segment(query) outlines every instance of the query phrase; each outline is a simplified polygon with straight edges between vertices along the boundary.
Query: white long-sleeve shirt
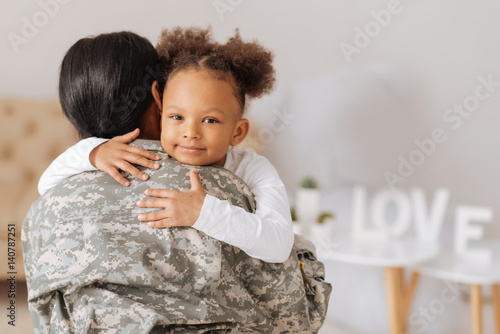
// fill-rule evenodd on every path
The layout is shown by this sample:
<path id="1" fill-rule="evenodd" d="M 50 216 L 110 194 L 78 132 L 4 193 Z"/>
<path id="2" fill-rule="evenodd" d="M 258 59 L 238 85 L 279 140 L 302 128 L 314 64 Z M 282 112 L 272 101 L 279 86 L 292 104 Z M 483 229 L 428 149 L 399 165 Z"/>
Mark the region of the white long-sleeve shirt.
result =
<path id="1" fill-rule="evenodd" d="M 273 165 L 264 157 L 253 152 L 236 148 L 232 148 L 228 150 L 224 167 L 242 179 L 249 187 L 255 197 L 257 207 L 255 214 L 250 213 L 241 208 L 207 194 L 199 218 L 192 227 L 214 238 L 239 248 L 250 256 L 268 262 L 276 263 L 283 262 L 288 258 L 292 247 L 294 238 L 288 199 L 285 187 Z M 56 158 L 40 178 L 38 188 L 41 195 L 68 177 L 85 171 L 96 170 L 89 162 L 89 152 L 107 139 L 87 138 L 74 145 Z"/>

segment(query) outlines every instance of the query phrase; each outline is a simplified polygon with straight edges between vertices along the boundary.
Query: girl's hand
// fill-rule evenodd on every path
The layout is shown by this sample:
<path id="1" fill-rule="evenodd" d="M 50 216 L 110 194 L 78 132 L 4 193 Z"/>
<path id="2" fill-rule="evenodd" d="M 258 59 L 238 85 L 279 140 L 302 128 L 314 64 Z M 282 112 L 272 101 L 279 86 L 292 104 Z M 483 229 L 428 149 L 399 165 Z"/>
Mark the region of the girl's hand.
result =
<path id="1" fill-rule="evenodd" d="M 149 177 L 131 164 L 135 164 L 154 169 L 158 169 L 160 165 L 150 160 L 161 160 L 160 156 L 142 148 L 126 145 L 138 137 L 140 130 L 136 129 L 124 135 L 114 137 L 108 141 L 94 148 L 89 155 L 89 160 L 93 166 L 107 173 L 124 186 L 129 186 L 130 182 L 120 174 L 120 170 L 127 172 L 143 180 L 147 180 Z"/>
<path id="2" fill-rule="evenodd" d="M 192 226 L 198 220 L 205 198 L 206 194 L 201 184 L 197 171 L 194 167 L 190 173 L 191 189 L 187 191 L 180 191 L 164 189 L 149 189 L 145 191 L 146 196 L 157 197 L 151 199 L 141 200 L 137 202 L 137 206 L 141 207 L 156 208 L 162 208 L 162 210 L 151 213 L 138 215 L 139 221 L 148 221 L 148 226 L 158 228 L 180 226 Z"/>

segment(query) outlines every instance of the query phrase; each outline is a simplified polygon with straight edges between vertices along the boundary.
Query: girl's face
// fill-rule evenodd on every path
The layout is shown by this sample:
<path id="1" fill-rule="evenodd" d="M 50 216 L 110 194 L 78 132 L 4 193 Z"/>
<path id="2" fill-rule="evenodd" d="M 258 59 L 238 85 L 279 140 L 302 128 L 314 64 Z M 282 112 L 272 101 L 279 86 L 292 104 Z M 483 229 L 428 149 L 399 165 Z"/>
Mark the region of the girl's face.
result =
<path id="1" fill-rule="evenodd" d="M 214 74 L 206 70 L 184 70 L 172 76 L 168 81 L 163 94 L 162 107 L 162 116 L 161 143 L 167 154 L 182 163 L 193 165 L 208 165 L 212 164 L 223 166 L 228 148 L 241 142 L 248 132 L 248 120 L 241 118 L 241 107 L 234 94 L 234 90 L 231 84 L 225 80 L 217 79 Z"/>

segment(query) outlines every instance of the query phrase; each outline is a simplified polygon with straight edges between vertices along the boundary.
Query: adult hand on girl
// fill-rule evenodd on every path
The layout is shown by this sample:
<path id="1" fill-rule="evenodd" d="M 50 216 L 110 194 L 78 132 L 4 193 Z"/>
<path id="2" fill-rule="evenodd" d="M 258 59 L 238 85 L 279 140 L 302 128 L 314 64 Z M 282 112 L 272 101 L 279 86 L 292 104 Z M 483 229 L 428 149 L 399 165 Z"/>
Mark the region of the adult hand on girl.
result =
<path id="1" fill-rule="evenodd" d="M 158 228 L 181 226 L 192 226 L 198 219 L 205 199 L 206 193 L 200 181 L 197 169 L 193 168 L 190 172 L 191 189 L 187 191 L 181 191 L 165 189 L 149 189 L 145 191 L 146 195 L 154 198 L 137 201 L 137 206 L 141 207 L 156 208 L 162 208 L 162 210 L 146 214 L 142 214 L 137 217 L 141 221 L 148 221 L 148 226 Z"/>
<path id="2" fill-rule="evenodd" d="M 140 129 L 136 129 L 122 136 L 117 136 L 102 144 L 94 148 L 89 155 L 89 160 L 93 166 L 107 173 L 124 186 L 129 186 L 130 182 L 120 174 L 120 170 L 127 172 L 143 180 L 147 180 L 149 176 L 132 165 L 135 164 L 154 169 L 158 169 L 160 165 L 152 160 L 161 160 L 160 156 L 142 148 L 127 145 L 132 141 L 138 137 L 140 133 Z"/>

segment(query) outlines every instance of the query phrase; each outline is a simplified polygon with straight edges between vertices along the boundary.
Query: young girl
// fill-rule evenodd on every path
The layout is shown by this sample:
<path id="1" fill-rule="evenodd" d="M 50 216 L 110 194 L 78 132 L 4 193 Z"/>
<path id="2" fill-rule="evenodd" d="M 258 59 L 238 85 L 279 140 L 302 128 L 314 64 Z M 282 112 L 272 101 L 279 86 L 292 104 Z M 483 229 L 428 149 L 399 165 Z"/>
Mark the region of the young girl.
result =
<path id="1" fill-rule="evenodd" d="M 214 42 L 210 30 L 176 28 L 172 31 L 166 30 L 162 32 L 157 48 L 162 67 L 164 78 L 158 90 L 152 90 L 157 105 L 161 107 L 161 144 L 168 156 L 188 165 L 218 165 L 230 170 L 242 179 L 251 188 L 257 203 L 256 214 L 251 214 L 240 208 L 206 194 L 201 186 L 195 169 L 190 173 L 192 188 L 186 192 L 163 189 L 148 189 L 145 194 L 154 198 L 138 201 L 137 206 L 164 209 L 152 213 L 140 215 L 137 219 L 148 222 L 151 227 L 191 226 L 210 236 L 239 248 L 251 256 L 269 262 L 283 262 L 288 258 L 293 244 L 293 235 L 289 205 L 285 188 L 276 170 L 267 159 L 252 152 L 235 148 L 247 135 L 249 128 L 248 120 L 243 117 L 247 98 L 259 97 L 271 90 L 274 83 L 274 70 L 272 66 L 272 54 L 256 42 L 248 43 L 242 41 L 238 32 L 224 44 Z M 128 181 L 117 175 L 119 168 L 144 179 L 148 177 L 127 163 L 137 163 L 140 159 L 151 158 L 139 152 L 129 152 L 126 143 L 137 136 L 137 132 L 98 145 L 89 156 L 80 157 L 84 160 L 90 159 L 91 164 L 109 173 L 126 186 Z M 59 157 L 44 174 L 40 180 L 39 189 L 47 189 L 77 172 L 73 169 L 66 171 L 64 158 Z M 71 149 L 62 154 L 76 155 Z M 91 145 L 96 145 L 96 138 L 89 138 L 94 141 Z M 79 171 L 89 170 L 88 165 Z"/>

